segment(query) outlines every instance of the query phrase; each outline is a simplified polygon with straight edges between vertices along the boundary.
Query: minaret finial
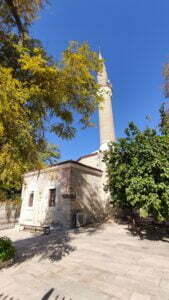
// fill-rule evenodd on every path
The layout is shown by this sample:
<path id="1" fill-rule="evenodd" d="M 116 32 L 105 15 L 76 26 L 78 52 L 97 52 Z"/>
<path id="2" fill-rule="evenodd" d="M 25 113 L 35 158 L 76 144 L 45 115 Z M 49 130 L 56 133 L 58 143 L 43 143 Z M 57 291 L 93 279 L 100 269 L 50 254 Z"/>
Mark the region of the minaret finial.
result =
<path id="1" fill-rule="evenodd" d="M 99 59 L 103 59 L 102 56 L 101 49 L 100 45 L 98 49 L 99 49 L 99 53 L 98 51 L 99 55 Z"/>
<path id="2" fill-rule="evenodd" d="M 98 73 L 97 80 L 98 78 L 98 83 L 101 85 L 107 85 L 108 81 L 109 83 L 108 76 L 104 60 L 100 49 L 99 50 L 99 59 L 103 61 L 103 66 L 102 71 Z"/>

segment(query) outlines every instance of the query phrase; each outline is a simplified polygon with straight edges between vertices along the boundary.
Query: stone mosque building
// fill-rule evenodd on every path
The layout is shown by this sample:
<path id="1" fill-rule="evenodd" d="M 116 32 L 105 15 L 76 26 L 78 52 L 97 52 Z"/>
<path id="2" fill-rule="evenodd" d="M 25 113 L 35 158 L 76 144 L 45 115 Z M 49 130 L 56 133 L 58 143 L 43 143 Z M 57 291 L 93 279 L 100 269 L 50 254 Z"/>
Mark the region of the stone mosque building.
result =
<path id="1" fill-rule="evenodd" d="M 62 226 L 69 228 L 77 226 L 84 225 L 88 223 L 97 221 L 105 217 L 109 198 L 108 194 L 104 192 L 104 185 L 106 181 L 105 167 L 102 161 L 103 151 L 107 149 L 108 143 L 111 141 L 115 141 L 115 132 L 112 105 L 112 88 L 108 78 L 106 68 L 104 63 L 102 72 L 98 74 L 97 80 L 100 86 L 100 92 L 103 96 L 105 101 L 99 109 L 100 149 L 90 154 L 88 154 L 80 158 L 76 161 L 72 160 L 62 162 L 44 169 L 25 174 L 22 191 L 22 205 L 19 223 L 22 228 L 28 228 L 37 227 L 45 225 Z M 102 59 L 101 53 L 99 58 Z"/>

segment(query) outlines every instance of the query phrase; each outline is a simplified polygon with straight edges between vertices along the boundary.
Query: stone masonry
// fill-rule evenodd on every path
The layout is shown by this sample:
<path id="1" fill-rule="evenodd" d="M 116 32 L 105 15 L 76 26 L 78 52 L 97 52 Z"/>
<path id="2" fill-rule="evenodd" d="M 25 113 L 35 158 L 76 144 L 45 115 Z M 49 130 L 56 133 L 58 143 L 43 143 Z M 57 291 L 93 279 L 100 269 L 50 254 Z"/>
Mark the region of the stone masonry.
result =
<path id="1" fill-rule="evenodd" d="M 25 226 L 42 226 L 46 224 L 61 225 L 65 227 L 72 227 L 73 215 L 78 212 L 83 212 L 89 220 L 93 216 L 95 220 L 98 209 L 96 210 L 99 206 L 99 212 L 102 205 L 100 195 L 100 185 L 102 174 L 100 170 L 72 161 L 66 161 L 68 162 L 61 163 L 55 166 L 39 171 L 29 173 L 25 175 L 22 193 L 22 206 L 19 224 Z M 54 188 L 56 189 L 55 205 L 53 207 L 49 207 L 49 190 Z M 29 195 L 33 192 L 34 194 L 33 206 L 29 207 Z"/>

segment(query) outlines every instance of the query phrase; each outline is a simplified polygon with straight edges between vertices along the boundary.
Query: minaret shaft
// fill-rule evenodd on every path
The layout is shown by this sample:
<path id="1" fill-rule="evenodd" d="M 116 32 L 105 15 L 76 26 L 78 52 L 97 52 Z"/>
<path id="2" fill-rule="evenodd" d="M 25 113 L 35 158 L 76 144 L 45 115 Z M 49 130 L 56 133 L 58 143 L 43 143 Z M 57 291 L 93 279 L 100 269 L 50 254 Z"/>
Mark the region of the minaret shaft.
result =
<path id="1" fill-rule="evenodd" d="M 100 105 L 99 112 L 99 118 L 100 136 L 100 146 L 101 146 L 110 142 L 111 141 L 115 141 L 115 134 L 114 121 L 112 109 L 112 104 L 110 90 L 112 89 L 104 87 L 101 90 L 102 95 L 104 99 L 104 102 Z"/>
<path id="2" fill-rule="evenodd" d="M 114 141 L 115 141 L 115 130 L 113 113 L 112 104 L 112 88 L 108 79 L 108 76 L 105 65 L 103 62 L 103 70 L 98 75 L 98 84 L 100 84 L 100 93 L 102 96 L 104 100 L 104 102 L 100 104 L 99 111 L 99 118 L 100 138 L 100 149 L 102 150 L 106 150 L 109 142 Z M 99 56 L 101 60 L 102 58 L 101 54 L 100 53 Z"/>

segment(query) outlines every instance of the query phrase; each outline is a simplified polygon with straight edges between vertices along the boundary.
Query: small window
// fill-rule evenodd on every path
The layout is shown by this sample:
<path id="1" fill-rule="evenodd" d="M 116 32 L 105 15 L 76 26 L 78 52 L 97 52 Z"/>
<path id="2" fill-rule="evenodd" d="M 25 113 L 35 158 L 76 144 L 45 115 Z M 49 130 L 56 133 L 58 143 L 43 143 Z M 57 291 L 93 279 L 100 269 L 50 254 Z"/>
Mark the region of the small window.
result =
<path id="1" fill-rule="evenodd" d="M 34 192 L 31 192 L 29 196 L 29 201 L 28 206 L 31 207 L 33 206 L 34 194 Z"/>
<path id="2" fill-rule="evenodd" d="M 50 189 L 49 192 L 49 205 L 50 207 L 54 207 L 55 205 L 56 191 L 56 189 Z"/>

